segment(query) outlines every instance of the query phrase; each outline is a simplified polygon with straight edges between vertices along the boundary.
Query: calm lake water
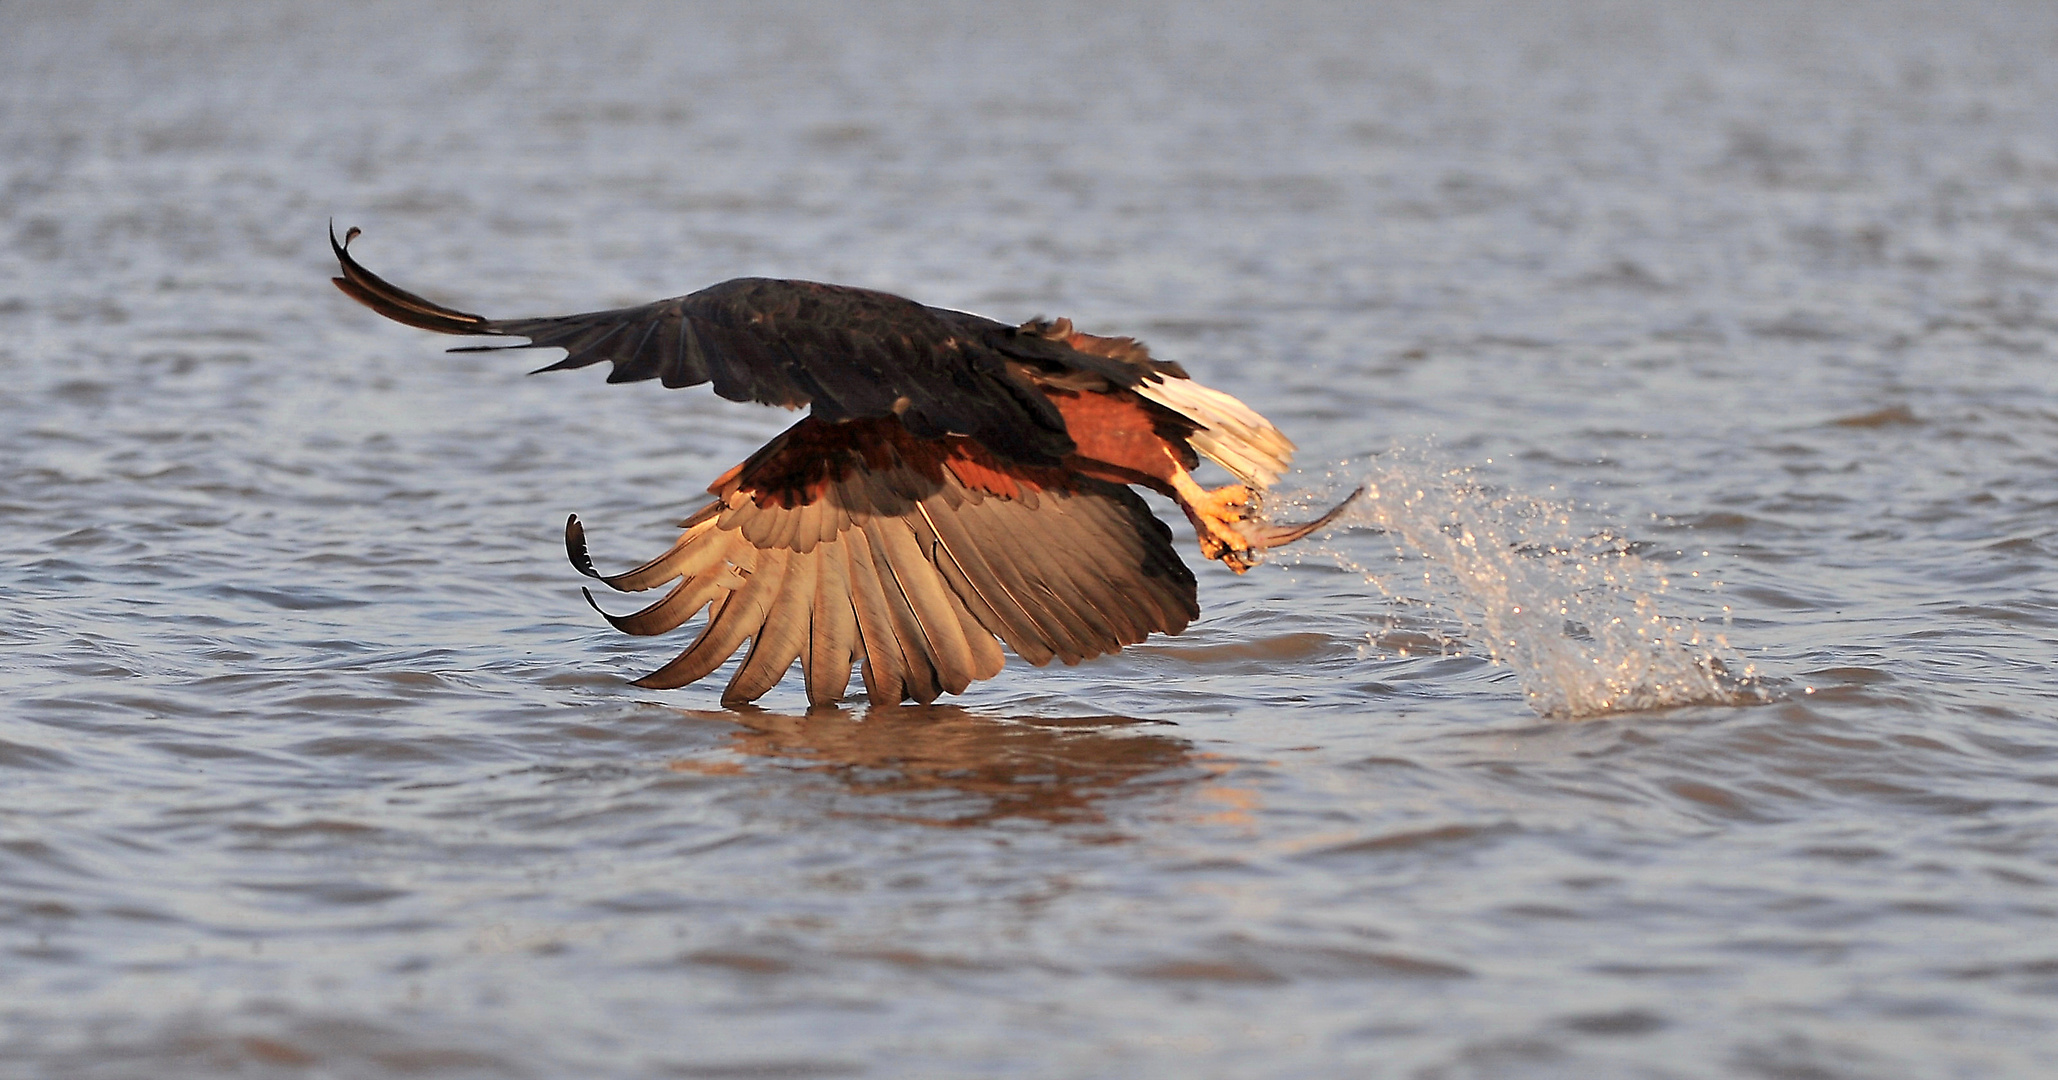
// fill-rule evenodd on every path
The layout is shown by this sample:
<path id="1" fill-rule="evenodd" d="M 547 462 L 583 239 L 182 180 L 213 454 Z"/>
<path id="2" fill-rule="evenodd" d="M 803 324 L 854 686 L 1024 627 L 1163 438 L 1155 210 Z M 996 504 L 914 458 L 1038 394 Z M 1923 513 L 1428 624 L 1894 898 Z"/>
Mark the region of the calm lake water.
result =
<path id="1" fill-rule="evenodd" d="M 2049 4 L 1575 4 L 910 6 L 9 4 L 0 8 L 0 1037 L 0 1077 L 2039 1077 L 2058 1055 L 2058 9 Z M 379 321 L 328 285 L 331 216 L 374 270 L 488 315 L 554 314 L 645 301 L 746 273 L 854 282 L 1015 321 L 1043 313 L 1138 337 L 1271 416 L 1303 446 L 1290 502 L 1376 489 L 1344 525 L 1242 577 L 1197 565 L 1204 616 L 1188 632 L 1071 669 L 1021 665 L 934 709 L 808 711 L 796 681 L 742 713 L 718 708 L 722 679 L 664 694 L 625 686 L 682 644 L 619 636 L 585 608 L 559 542 L 565 514 L 582 514 L 605 566 L 657 552 L 712 478 L 791 420 L 787 414 L 580 372 L 524 378 L 553 355 L 445 355 L 446 340 Z"/>

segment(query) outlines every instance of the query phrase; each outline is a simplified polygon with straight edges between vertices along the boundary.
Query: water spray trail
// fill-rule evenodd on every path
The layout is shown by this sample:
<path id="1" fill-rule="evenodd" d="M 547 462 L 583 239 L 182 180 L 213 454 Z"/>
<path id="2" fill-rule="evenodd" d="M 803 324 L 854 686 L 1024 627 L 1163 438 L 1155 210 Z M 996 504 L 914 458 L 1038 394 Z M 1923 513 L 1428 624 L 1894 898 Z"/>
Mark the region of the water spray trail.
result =
<path id="1" fill-rule="evenodd" d="M 1696 704 L 1744 704 L 1768 700 L 1751 667 L 1743 663 L 1721 632 L 1704 632 L 1701 623 L 1663 610 L 1674 584 L 1665 567 L 1636 555 L 1633 543 L 1614 533 L 1583 531 L 1571 506 L 1498 490 L 1477 480 L 1469 468 L 1451 466 L 1420 452 L 1393 451 L 1354 478 L 1367 492 L 1339 523 L 1375 527 L 1392 543 L 1393 562 L 1367 567 L 1330 549 L 1329 554 L 1395 600 L 1419 598 L 1447 611 L 1463 628 L 1463 637 L 1517 672 L 1529 705 L 1546 717 L 1577 717 Z"/>

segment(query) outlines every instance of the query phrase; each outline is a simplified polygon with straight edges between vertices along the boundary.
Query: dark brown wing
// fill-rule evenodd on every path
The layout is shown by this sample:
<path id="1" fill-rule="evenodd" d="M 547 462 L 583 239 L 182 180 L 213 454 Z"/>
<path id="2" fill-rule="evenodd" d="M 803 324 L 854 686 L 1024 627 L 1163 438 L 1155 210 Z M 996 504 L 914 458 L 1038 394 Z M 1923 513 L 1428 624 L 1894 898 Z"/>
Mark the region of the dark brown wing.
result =
<path id="1" fill-rule="evenodd" d="M 816 418 L 833 421 L 897 416 L 911 433 L 927 438 L 961 434 L 1014 461 L 1056 466 L 1073 448 L 1062 418 L 1031 382 L 1031 374 L 1083 377 L 1098 385 L 1126 387 L 1177 366 L 1155 361 L 1126 338 L 1127 350 L 1094 346 L 1119 340 L 1090 338 L 1042 322 L 1015 327 L 976 315 L 930 307 L 887 293 L 838 285 L 757 278 L 736 278 L 690 294 L 636 307 L 547 318 L 493 320 L 435 304 L 386 281 L 357 264 L 347 247 L 360 231 L 352 228 L 342 241 L 330 238 L 343 275 L 333 280 L 344 292 L 394 321 L 442 333 L 525 338 L 525 345 L 467 347 L 457 350 L 558 347 L 568 354 L 543 372 L 611 363 L 610 383 L 657 379 L 670 388 L 708 383 L 725 399 L 811 409 Z"/>
<path id="2" fill-rule="evenodd" d="M 1141 641 L 1152 632 L 1179 633 L 1198 613 L 1194 578 L 1172 550 L 1169 531 L 1128 488 L 1057 470 L 1008 464 L 966 439 L 919 440 L 891 421 L 827 424 L 812 418 L 800 422 L 712 486 L 717 500 L 688 520 L 678 541 L 666 554 L 626 573 L 603 577 L 593 571 L 576 518 L 567 523 L 567 546 L 576 567 L 621 591 L 641 591 L 676 581 L 664 599 L 632 615 L 606 617 L 631 634 L 663 634 L 708 609 L 701 635 L 680 656 L 636 684 L 656 688 L 681 687 L 714 671 L 749 639 L 751 648 L 723 694 L 725 704 L 753 700 L 777 684 L 796 658 L 802 662 L 810 702 L 830 702 L 844 694 L 853 662 L 859 662 L 872 703 L 929 702 L 996 674 L 1004 662 L 996 637 L 1033 664 L 1080 661 Z"/>

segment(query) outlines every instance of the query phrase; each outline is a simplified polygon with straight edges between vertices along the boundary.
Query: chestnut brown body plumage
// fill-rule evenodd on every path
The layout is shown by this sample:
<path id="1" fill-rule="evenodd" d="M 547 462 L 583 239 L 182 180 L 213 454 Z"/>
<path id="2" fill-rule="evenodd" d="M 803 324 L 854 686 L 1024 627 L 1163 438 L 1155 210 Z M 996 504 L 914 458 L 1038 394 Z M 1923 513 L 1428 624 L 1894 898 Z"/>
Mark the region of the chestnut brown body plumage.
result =
<path id="1" fill-rule="evenodd" d="M 437 305 L 370 274 L 347 251 L 356 229 L 331 245 L 342 269 L 338 287 L 388 319 L 441 333 L 526 338 L 501 348 L 563 347 L 568 355 L 541 371 L 611 363 L 610 382 L 658 379 L 670 387 L 710 383 L 721 397 L 811 410 L 809 415 L 709 486 L 715 500 L 688 518 L 674 547 L 639 568 L 609 576 L 594 571 L 577 517 L 567 521 L 567 551 L 578 570 L 622 592 L 672 586 L 659 601 L 629 616 L 602 615 L 627 634 L 664 634 L 707 611 L 699 637 L 670 663 L 636 682 L 654 688 L 682 687 L 713 672 L 748 641 L 750 649 L 722 695 L 725 703 L 751 701 L 772 688 L 799 659 L 811 704 L 842 698 L 855 662 L 873 703 L 930 702 L 1002 669 L 1001 642 L 1032 664 L 1077 663 L 1160 633 L 1177 634 L 1198 614 L 1195 579 L 1173 551 L 1170 532 L 1129 487 L 1137 484 L 1174 498 L 1194 525 L 1203 553 L 1242 573 L 1266 549 L 1305 536 L 1343 508 L 1301 525 L 1273 526 L 1262 519 L 1261 493 L 1286 467 L 1293 445 L 1246 405 L 1191 381 L 1178 365 L 1155 359 L 1135 340 L 1080 334 L 1065 319 L 1012 325 L 867 289 L 747 277 L 637 308 L 537 319 L 493 320 Z M 1190 475 L 1206 455 L 1243 481 L 1209 492 Z"/>

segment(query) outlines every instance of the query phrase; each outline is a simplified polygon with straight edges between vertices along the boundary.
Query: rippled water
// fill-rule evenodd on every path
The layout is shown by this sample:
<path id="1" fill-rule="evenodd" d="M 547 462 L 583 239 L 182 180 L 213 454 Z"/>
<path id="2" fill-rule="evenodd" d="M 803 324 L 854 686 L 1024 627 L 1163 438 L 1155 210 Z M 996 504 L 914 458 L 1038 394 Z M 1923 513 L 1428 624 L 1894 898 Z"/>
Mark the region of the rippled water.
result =
<path id="1" fill-rule="evenodd" d="M 2036 1077 L 2058 1054 L 2058 375 L 2058 15 L 2046 6 L 1512 4 L 928 7 L 7 4 L 0 16 L 0 813 L 0 1076 Z M 488 314 L 551 314 L 649 299 L 745 273 L 850 281 L 1007 318 L 1053 314 L 1139 337 L 1275 418 L 1303 444 L 1298 501 L 1378 486 L 1344 528 L 1244 577 L 1200 566 L 1203 618 L 1189 630 L 1074 669 L 1011 668 L 944 707 L 809 713 L 791 684 L 746 713 L 717 709 L 720 680 L 669 694 L 624 686 L 670 651 L 608 630 L 581 603 L 557 530 L 577 510 L 605 560 L 657 551 L 706 482 L 789 421 L 782 413 L 574 374 L 524 379 L 520 357 L 463 355 L 360 310 L 328 286 L 327 219 L 368 230 L 357 250 L 371 267 Z"/>

